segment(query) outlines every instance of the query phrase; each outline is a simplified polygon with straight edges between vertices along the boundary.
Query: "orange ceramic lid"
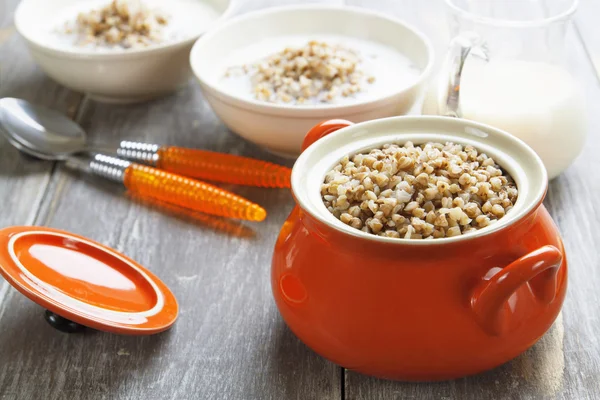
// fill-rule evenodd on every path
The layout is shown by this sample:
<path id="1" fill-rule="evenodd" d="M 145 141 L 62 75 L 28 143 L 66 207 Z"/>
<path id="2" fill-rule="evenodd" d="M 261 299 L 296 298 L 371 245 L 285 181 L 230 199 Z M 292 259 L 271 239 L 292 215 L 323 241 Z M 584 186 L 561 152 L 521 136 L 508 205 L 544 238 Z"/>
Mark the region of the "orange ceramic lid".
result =
<path id="1" fill-rule="evenodd" d="M 82 325 L 99 330 L 122 334 L 143 335 L 161 332 L 172 326 L 178 316 L 178 304 L 172 292 L 155 276 L 136 262 L 108 247 L 72 233 L 43 227 L 12 227 L 0 230 L 0 272 L 9 283 L 26 296 L 58 316 Z"/>

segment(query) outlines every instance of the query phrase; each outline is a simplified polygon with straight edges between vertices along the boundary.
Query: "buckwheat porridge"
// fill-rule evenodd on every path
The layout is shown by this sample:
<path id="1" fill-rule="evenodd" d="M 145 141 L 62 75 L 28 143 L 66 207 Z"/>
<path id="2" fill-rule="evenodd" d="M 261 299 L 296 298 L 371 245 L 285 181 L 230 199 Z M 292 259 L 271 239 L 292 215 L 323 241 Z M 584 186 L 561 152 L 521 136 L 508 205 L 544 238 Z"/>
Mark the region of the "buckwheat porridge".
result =
<path id="1" fill-rule="evenodd" d="M 147 47 L 192 37 L 201 29 L 203 30 L 219 17 L 219 13 L 205 2 L 194 0 L 178 0 L 167 3 L 157 0 L 105 0 L 78 2 L 75 7 L 68 8 L 62 13 L 58 23 L 53 22 L 50 31 L 49 39 L 63 47 L 86 49 L 119 51 Z"/>
<path id="2" fill-rule="evenodd" d="M 224 91 L 231 94 L 273 103 L 296 105 L 337 104 L 348 104 L 359 101 L 377 98 L 409 85 L 418 79 L 421 72 L 408 58 L 393 48 L 376 42 L 338 35 L 298 35 L 269 38 L 235 51 L 226 59 L 220 83 Z"/>
<path id="3" fill-rule="evenodd" d="M 471 146 L 451 143 L 427 143 L 419 146 L 407 141 L 404 145 L 388 144 L 368 152 L 344 157 L 326 176 L 321 188 L 322 199 L 328 210 L 345 224 L 368 233 L 394 238 L 417 239 L 431 239 L 457 236 L 478 230 L 496 222 L 510 212 L 518 196 L 517 188 L 512 178 L 490 157 Z"/>

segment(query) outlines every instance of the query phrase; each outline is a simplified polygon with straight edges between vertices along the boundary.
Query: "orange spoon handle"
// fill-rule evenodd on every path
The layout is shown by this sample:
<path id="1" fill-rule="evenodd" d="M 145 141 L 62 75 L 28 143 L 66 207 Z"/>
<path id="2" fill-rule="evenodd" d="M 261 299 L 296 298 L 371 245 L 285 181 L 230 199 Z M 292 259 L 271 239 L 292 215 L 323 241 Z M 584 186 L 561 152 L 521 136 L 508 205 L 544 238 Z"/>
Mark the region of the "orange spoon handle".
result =
<path id="1" fill-rule="evenodd" d="M 122 184 L 133 194 L 142 199 L 154 199 L 189 209 L 214 215 L 256 221 L 263 221 L 266 216 L 266 211 L 260 206 L 232 193 L 206 183 L 144 165 L 102 154 L 96 154 L 89 160 L 72 157 L 67 161 L 71 166 Z"/>
<path id="2" fill-rule="evenodd" d="M 263 221 L 266 216 L 266 211 L 261 207 L 239 196 L 209 184 L 151 167 L 139 164 L 132 163 L 125 169 L 123 179 L 124 184 L 128 190 L 142 198 L 152 198 L 190 209 L 219 216 L 242 219 L 252 221 Z"/>
<path id="3" fill-rule="evenodd" d="M 190 149 L 172 146 L 160 146 L 156 144 L 130 141 L 121 141 L 117 148 L 108 150 L 114 152 L 120 157 L 150 165 L 175 173 L 204 180 L 252 186 L 280 188 L 290 188 L 291 169 L 277 164 L 240 156 L 195 149 Z"/>
<path id="4" fill-rule="evenodd" d="M 208 151 L 169 146 L 158 148 L 158 158 L 156 162 L 156 167 L 183 175 L 213 181 L 252 186 L 280 188 L 290 188 L 291 169 L 268 162 L 245 157 Z"/>

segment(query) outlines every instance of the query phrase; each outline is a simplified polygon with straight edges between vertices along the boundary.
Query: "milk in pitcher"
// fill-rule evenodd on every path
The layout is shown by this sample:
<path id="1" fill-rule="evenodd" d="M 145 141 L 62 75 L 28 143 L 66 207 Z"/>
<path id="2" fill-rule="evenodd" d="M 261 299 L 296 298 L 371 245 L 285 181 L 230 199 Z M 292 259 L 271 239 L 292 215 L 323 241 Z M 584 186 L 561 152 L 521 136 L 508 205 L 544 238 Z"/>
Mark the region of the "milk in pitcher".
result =
<path id="1" fill-rule="evenodd" d="M 466 63 L 462 76 L 460 95 L 460 108 L 462 117 L 491 125 L 504 130 L 520 138 L 532 147 L 542 159 L 551 178 L 556 176 L 567 167 L 582 149 L 586 130 L 584 97 L 574 78 L 564 69 L 559 66 L 546 63 L 521 60 L 509 60 L 493 59 L 488 62 L 476 60 Z M 424 114 L 437 114 L 437 87 L 433 84 L 427 96 L 423 110 Z"/>

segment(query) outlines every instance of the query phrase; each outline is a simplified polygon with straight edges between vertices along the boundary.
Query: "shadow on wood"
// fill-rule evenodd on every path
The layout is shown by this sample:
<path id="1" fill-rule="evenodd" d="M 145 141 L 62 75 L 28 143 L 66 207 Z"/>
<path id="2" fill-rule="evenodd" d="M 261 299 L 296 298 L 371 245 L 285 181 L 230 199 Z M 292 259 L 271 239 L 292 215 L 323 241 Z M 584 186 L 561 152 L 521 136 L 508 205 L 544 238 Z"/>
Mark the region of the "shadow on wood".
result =
<path id="1" fill-rule="evenodd" d="M 147 199 L 139 197 L 138 195 L 127 192 L 123 185 L 114 182 L 110 182 L 102 178 L 67 168 L 61 167 L 66 173 L 75 178 L 84 180 L 88 182 L 96 188 L 112 196 L 121 197 L 125 197 L 130 201 L 174 218 L 182 222 L 190 223 L 197 226 L 210 229 L 216 232 L 237 237 L 251 239 L 256 237 L 255 231 L 251 228 L 235 220 L 210 215 L 187 209 L 154 199 Z"/>
<path id="2" fill-rule="evenodd" d="M 382 380 L 368 377 L 346 370 L 346 384 L 353 387 L 353 399 L 389 399 L 426 398 L 461 399 L 484 399 L 488 398 L 503 399 L 512 399 L 521 398 L 522 392 L 531 392 L 540 394 L 545 399 L 555 398 L 562 391 L 564 370 L 565 366 L 563 348 L 563 325 L 561 313 L 553 326 L 534 346 L 524 353 L 511 361 L 492 370 L 476 375 L 452 381 L 434 382 L 399 382 Z"/>
<path id="3" fill-rule="evenodd" d="M 238 237 L 251 239 L 256 236 L 255 231 L 249 227 L 235 220 L 228 219 L 223 217 L 214 216 L 191 210 L 153 199 L 145 199 L 129 192 L 125 194 L 130 200 L 156 210 L 185 222 L 191 223 L 214 230 L 216 232 Z"/>
<path id="4" fill-rule="evenodd" d="M 273 313 L 277 313 L 271 328 L 271 340 L 262 347 L 256 351 L 267 351 L 270 366 L 263 371 L 267 372 L 260 378 L 266 382 L 278 382 L 279 393 L 272 393 L 272 398 L 283 399 L 295 398 L 301 390 L 307 394 L 306 399 L 341 399 L 341 375 L 342 369 L 338 366 L 318 355 L 299 340 L 287 326 L 273 306 Z M 308 378 L 312 378 L 310 386 L 299 389 L 298 384 Z"/>

